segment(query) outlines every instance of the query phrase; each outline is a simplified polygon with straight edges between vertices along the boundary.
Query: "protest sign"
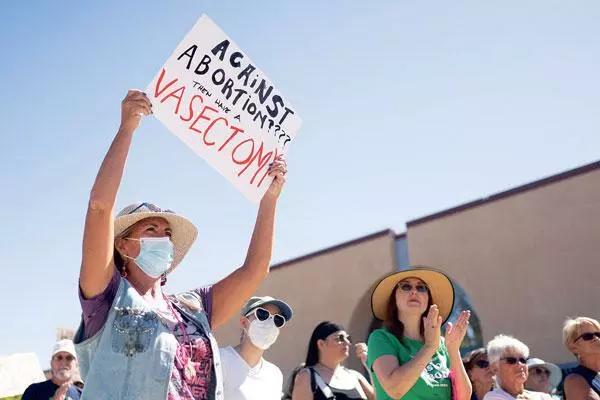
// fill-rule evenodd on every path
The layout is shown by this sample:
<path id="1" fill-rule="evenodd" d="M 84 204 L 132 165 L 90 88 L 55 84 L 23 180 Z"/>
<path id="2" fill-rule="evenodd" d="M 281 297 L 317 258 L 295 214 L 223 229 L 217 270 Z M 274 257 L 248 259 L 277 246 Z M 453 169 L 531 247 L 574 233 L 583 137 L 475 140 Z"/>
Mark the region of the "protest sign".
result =
<path id="1" fill-rule="evenodd" d="M 301 121 L 295 109 L 274 86 L 266 76 L 232 40 L 207 16 L 203 15 L 178 46 L 147 88 L 147 94 L 153 105 L 153 113 L 166 127 L 225 177 L 251 201 L 259 202 L 272 180 L 267 174 L 268 166 L 278 156 L 287 152 L 299 129 Z"/>
<path id="2" fill-rule="evenodd" d="M 24 353 L 8 356 L 0 356 L 0 399 L 22 394 L 30 384 L 40 382 L 46 379 L 38 361 L 37 356 L 33 353 Z"/>

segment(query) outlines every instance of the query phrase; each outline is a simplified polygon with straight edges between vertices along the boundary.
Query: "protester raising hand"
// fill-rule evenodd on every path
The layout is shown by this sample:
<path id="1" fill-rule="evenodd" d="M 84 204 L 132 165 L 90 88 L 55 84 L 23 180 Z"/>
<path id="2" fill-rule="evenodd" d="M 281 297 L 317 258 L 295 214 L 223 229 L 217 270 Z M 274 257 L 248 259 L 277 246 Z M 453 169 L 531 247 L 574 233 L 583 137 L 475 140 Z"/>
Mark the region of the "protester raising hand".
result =
<path id="1" fill-rule="evenodd" d="M 62 384 L 56 389 L 53 399 L 54 400 L 65 400 L 66 395 L 71 384 L 70 382 L 66 382 Z"/>
<path id="2" fill-rule="evenodd" d="M 212 331 L 222 325 L 239 311 L 268 274 L 272 251 L 277 201 L 284 185 L 287 166 L 282 156 L 269 165 L 268 174 L 275 178 L 261 200 L 246 256 L 235 271 L 211 286 L 192 286 L 185 292 L 168 296 L 163 290 L 169 276 L 176 269 L 192 246 L 197 236 L 197 227 L 182 215 L 148 202 L 130 204 L 113 217 L 116 199 L 133 136 L 143 116 L 152 115 L 152 105 L 145 93 L 131 89 L 121 103 L 121 121 L 119 129 L 102 163 L 90 194 L 83 237 L 83 251 L 79 283 L 83 319 L 75 340 L 82 353 L 81 373 L 85 381 L 84 398 L 121 398 L 128 397 L 152 400 L 164 400 L 168 398 L 182 398 L 198 400 L 223 400 L 223 384 L 218 347 Z M 173 191 L 168 182 L 156 182 L 153 187 Z M 174 155 L 152 154 L 157 159 L 170 160 Z M 140 324 L 134 334 L 131 321 Z M 195 269 L 200 281 L 202 269 Z M 104 356 L 95 357 L 96 352 Z"/>
<path id="3" fill-rule="evenodd" d="M 424 338 L 425 345 L 430 347 L 436 350 L 439 345 L 441 333 L 442 318 L 439 313 L 439 309 L 437 305 L 433 304 L 430 307 L 426 317 L 423 318 Z"/>
<path id="4" fill-rule="evenodd" d="M 147 116 L 152 114 L 152 105 L 146 94 L 138 90 L 129 90 L 121 105 L 121 128 L 131 130 L 135 130 L 139 125 L 143 114 Z"/>
<path id="5" fill-rule="evenodd" d="M 279 155 L 271 165 L 268 171 L 268 175 L 274 179 L 263 197 L 263 201 L 277 200 L 281 192 L 282 188 L 285 183 L 285 176 L 287 172 L 287 165 L 285 159 L 283 155 Z"/>
<path id="6" fill-rule="evenodd" d="M 360 342 L 355 344 L 355 353 L 363 365 L 366 365 L 366 361 L 368 353 L 368 348 L 366 344 L 367 343 Z"/>
<path id="7" fill-rule="evenodd" d="M 372 310 L 375 317 L 384 321 L 383 328 L 373 331 L 369 337 L 367 363 L 368 369 L 374 372 L 372 376 L 378 400 L 389 400 L 393 399 L 414 400 L 428 398 L 451 400 L 453 388 L 459 400 L 470 400 L 472 388 L 460 356 L 457 350 L 464 335 L 465 316 L 461 318 L 456 328 L 448 331 L 450 343 L 441 337 L 441 326 L 449 317 L 454 301 L 454 288 L 451 279 L 440 271 L 429 268 L 412 268 L 389 275 L 378 283 L 371 297 Z"/>
<path id="8" fill-rule="evenodd" d="M 448 322 L 445 334 L 445 342 L 447 347 L 449 351 L 459 351 L 462 342 L 466 334 L 469 324 L 470 315 L 471 315 L 469 310 L 465 310 L 461 312 L 459 317 L 454 325 L 450 322 Z"/>

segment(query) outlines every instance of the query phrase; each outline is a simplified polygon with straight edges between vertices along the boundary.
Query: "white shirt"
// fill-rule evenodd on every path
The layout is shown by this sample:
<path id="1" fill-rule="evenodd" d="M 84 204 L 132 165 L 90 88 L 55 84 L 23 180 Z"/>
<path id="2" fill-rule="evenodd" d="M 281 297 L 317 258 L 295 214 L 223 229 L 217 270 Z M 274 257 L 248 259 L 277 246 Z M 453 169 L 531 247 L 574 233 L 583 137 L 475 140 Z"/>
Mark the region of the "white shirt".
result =
<path id="1" fill-rule="evenodd" d="M 224 398 L 227 400 L 280 400 L 282 395 L 283 377 L 281 370 L 273 364 L 261 358 L 258 364 L 252 369 L 233 347 L 229 346 L 224 348 L 220 348 L 220 353 L 223 377 L 224 391 Z"/>
<path id="2" fill-rule="evenodd" d="M 486 393 L 483 400 L 511 400 L 516 399 L 512 395 L 500 388 L 496 388 L 491 391 Z M 552 397 L 548 394 L 540 392 L 536 392 L 532 391 L 524 390 L 523 394 L 516 398 L 521 399 L 544 400 L 552 400 Z"/>

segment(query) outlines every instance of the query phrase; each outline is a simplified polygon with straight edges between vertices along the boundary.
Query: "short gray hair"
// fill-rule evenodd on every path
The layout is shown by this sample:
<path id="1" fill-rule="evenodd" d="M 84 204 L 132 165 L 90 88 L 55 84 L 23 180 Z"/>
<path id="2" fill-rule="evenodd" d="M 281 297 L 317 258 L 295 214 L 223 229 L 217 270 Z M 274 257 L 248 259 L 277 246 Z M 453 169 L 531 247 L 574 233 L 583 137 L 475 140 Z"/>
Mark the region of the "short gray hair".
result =
<path id="1" fill-rule="evenodd" d="M 488 359 L 490 363 L 495 363 L 499 362 L 504 355 L 507 349 L 514 349 L 521 353 L 525 358 L 529 358 L 529 348 L 522 342 L 515 338 L 511 336 L 501 334 L 494 337 L 487 345 L 487 349 Z"/>

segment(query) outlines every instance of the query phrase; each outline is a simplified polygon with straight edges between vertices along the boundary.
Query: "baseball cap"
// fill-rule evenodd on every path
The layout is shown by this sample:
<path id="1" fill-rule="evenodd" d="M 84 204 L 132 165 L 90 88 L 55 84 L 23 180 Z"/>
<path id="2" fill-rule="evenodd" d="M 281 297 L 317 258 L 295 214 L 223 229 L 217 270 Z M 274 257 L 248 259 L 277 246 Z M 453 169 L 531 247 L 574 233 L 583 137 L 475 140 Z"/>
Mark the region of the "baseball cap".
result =
<path id="1" fill-rule="evenodd" d="M 77 357 L 74 344 L 72 340 L 67 339 L 63 339 L 55 343 L 52 354 L 52 357 L 58 353 L 61 352 L 66 352 L 72 355 L 76 358 L 78 358 Z"/>
<path id="2" fill-rule="evenodd" d="M 283 301 L 269 296 L 255 296 L 250 298 L 242 308 L 241 313 L 243 315 L 247 315 L 256 308 L 264 306 L 270 304 L 274 305 L 279 308 L 281 315 L 285 318 L 286 322 L 290 321 L 293 315 L 293 311 L 289 305 Z"/>

